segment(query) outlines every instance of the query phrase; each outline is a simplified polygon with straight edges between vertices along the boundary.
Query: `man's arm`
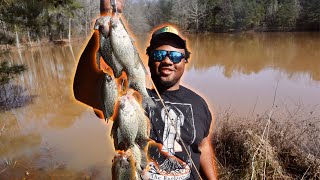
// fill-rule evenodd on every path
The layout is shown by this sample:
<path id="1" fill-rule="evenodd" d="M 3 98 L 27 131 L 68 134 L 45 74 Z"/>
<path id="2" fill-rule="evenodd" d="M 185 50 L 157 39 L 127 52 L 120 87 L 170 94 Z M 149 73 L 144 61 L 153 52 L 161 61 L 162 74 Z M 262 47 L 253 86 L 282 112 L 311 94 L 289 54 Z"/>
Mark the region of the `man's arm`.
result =
<path id="1" fill-rule="evenodd" d="M 217 178 L 217 173 L 214 159 L 214 155 L 213 150 L 211 144 L 209 140 L 210 139 L 208 135 L 207 137 L 202 140 L 199 146 L 200 152 L 201 150 L 200 161 L 200 169 L 202 170 L 202 174 L 204 175 L 203 179 L 215 180 L 219 178 Z"/>
<path id="2" fill-rule="evenodd" d="M 79 60 L 77 68 L 74 79 L 73 89 L 75 98 L 79 101 L 92 107 L 95 109 L 102 110 L 101 92 L 101 88 L 103 80 L 104 74 L 102 71 L 97 68 L 96 61 L 96 53 L 99 48 L 99 32 L 95 31 L 87 45 L 84 50 Z"/>

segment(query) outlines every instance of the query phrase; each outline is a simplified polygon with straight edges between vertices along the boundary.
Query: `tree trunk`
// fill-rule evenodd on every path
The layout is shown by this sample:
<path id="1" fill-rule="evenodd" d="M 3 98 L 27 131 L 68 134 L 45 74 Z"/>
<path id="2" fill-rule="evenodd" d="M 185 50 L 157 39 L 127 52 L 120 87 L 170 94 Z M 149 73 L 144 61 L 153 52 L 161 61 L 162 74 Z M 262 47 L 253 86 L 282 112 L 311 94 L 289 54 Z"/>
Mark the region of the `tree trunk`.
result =
<path id="1" fill-rule="evenodd" d="M 16 30 L 16 45 L 18 49 L 20 48 L 20 44 L 18 34 Z"/>
<path id="2" fill-rule="evenodd" d="M 32 47 L 31 37 L 30 36 L 30 32 L 28 30 L 27 34 L 28 36 L 29 46 Z"/>
<path id="3" fill-rule="evenodd" d="M 71 41 L 71 18 L 69 18 L 69 27 L 68 40 L 70 44 Z"/>

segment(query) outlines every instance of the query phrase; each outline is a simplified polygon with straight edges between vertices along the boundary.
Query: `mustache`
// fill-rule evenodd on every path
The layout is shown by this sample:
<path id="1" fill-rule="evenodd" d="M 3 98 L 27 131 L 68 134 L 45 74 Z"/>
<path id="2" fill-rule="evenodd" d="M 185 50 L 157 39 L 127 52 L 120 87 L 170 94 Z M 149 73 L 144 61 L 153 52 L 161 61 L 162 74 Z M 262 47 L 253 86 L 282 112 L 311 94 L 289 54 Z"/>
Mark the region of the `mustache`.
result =
<path id="1" fill-rule="evenodd" d="M 159 71 L 164 69 L 167 70 L 176 71 L 176 69 L 171 65 L 163 65 L 165 64 L 161 65 L 161 63 L 158 68 Z"/>

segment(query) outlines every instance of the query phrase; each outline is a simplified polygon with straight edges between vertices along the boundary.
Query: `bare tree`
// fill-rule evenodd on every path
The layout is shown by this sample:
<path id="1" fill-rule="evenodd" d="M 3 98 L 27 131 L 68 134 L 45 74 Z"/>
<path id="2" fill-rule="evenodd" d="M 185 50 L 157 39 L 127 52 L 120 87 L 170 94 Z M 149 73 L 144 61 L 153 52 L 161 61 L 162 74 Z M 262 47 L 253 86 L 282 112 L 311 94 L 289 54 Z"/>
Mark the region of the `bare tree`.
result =
<path id="1" fill-rule="evenodd" d="M 176 0 L 172 7 L 172 11 L 173 15 L 171 21 L 173 23 L 177 25 L 178 25 L 178 27 L 184 30 L 186 30 L 187 29 L 189 24 L 188 21 L 187 17 L 189 12 L 188 11 L 188 4 L 189 0 Z"/>
<path id="2" fill-rule="evenodd" d="M 149 31 L 150 31 L 151 28 L 148 22 L 147 18 L 146 13 L 148 10 L 148 5 L 147 1 L 141 0 L 134 0 L 130 1 L 126 1 L 124 12 L 124 15 L 127 23 L 130 27 L 130 31 L 131 29 L 136 35 L 144 34 Z"/>
<path id="3" fill-rule="evenodd" d="M 187 17 L 189 20 L 191 24 L 193 22 L 195 25 L 195 29 L 197 33 L 199 30 L 199 24 L 203 21 L 205 16 L 207 16 L 207 7 L 208 3 L 205 1 L 204 1 L 200 3 L 200 0 L 191 0 L 187 10 L 188 10 L 188 15 Z"/>

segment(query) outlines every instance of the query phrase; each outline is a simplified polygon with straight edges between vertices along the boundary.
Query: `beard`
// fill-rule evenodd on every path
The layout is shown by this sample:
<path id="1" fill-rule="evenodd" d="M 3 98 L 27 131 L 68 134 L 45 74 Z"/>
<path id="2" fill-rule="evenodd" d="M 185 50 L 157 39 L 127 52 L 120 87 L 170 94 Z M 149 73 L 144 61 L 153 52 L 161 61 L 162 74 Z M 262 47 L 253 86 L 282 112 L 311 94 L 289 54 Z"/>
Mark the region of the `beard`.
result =
<path id="1" fill-rule="evenodd" d="M 165 90 L 170 88 L 179 82 L 179 79 L 167 79 L 154 75 L 156 76 L 152 76 L 152 78 L 156 86 L 159 90 Z"/>
<path id="2" fill-rule="evenodd" d="M 164 81 L 160 80 L 160 84 L 167 89 L 171 87 L 177 83 L 174 81 Z"/>

